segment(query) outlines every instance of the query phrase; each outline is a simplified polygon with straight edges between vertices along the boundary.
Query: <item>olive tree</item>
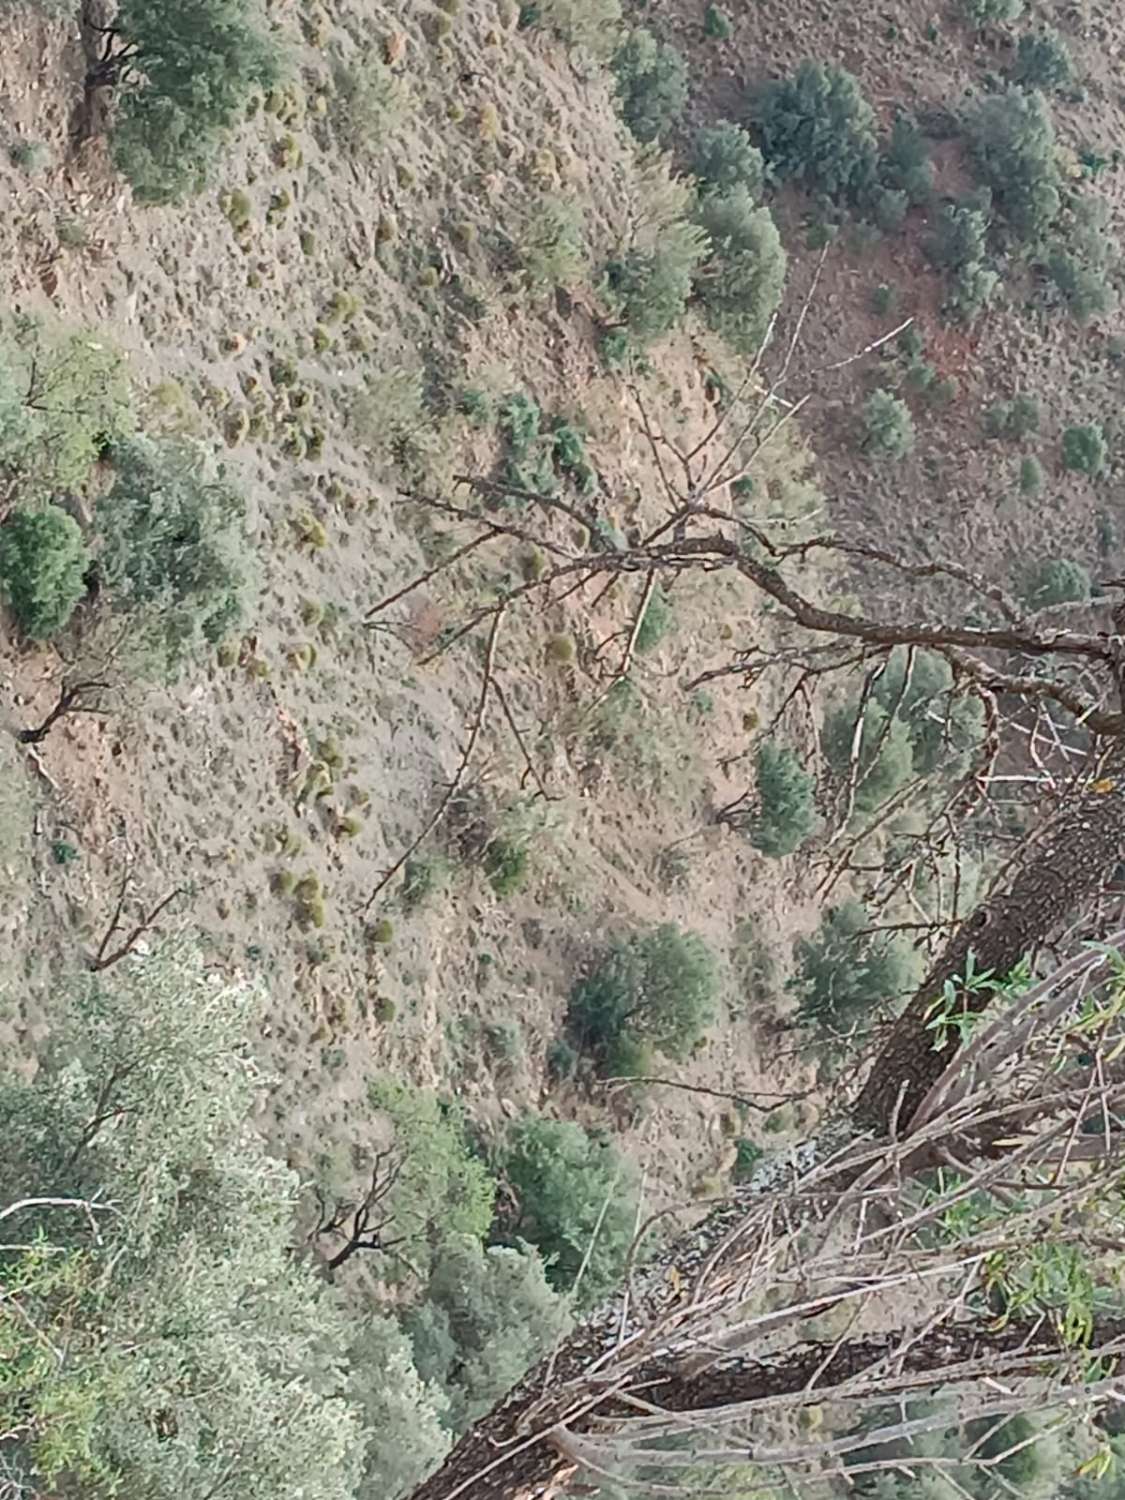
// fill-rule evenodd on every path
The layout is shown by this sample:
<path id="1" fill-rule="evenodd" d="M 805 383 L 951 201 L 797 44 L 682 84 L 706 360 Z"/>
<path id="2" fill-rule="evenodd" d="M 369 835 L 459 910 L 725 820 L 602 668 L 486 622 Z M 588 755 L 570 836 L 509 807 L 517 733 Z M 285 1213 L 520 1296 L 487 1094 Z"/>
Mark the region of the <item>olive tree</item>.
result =
<path id="1" fill-rule="evenodd" d="M 0 1339 L 9 1355 L 0 1395 L 0 1432 L 17 1432 L 34 1484 L 54 1492 L 80 1492 L 90 1500 L 126 1493 L 162 1500 L 206 1500 L 229 1482 L 248 1500 L 281 1500 L 298 1490 L 310 1500 L 349 1500 L 362 1473 L 366 1443 L 347 1390 L 348 1325 L 326 1286 L 289 1251 L 297 1176 L 267 1153 L 250 1125 L 259 1080 L 245 1043 L 263 1010 L 264 997 L 254 985 L 219 980 L 190 949 L 173 945 L 96 977 L 72 978 L 49 1056 L 31 1084 L 11 1072 L 0 1090 L 0 1186 L 5 1202 L 27 1204 L 8 1220 L 13 1244 L 0 1252 L 6 1295 L 0 1305 Z M 67 1358 L 55 1359 L 53 1349 L 65 1342 Z"/>

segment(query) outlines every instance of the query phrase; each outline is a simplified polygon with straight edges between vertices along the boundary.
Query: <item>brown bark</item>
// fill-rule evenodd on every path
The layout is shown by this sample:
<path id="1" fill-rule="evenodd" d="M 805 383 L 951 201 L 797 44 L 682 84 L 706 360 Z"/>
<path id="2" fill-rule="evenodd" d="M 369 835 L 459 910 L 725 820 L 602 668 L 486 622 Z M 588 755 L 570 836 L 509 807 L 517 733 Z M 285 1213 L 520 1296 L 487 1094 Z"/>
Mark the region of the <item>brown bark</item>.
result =
<path id="1" fill-rule="evenodd" d="M 991 1373 L 1006 1380 L 1051 1373 L 1073 1355 L 1045 1319 L 1030 1325 L 1016 1321 L 998 1329 L 990 1318 L 936 1327 L 921 1340 L 908 1338 L 900 1331 L 836 1344 L 804 1343 L 779 1360 L 768 1362 L 745 1357 L 725 1359 L 695 1376 L 683 1377 L 682 1363 L 655 1361 L 637 1370 L 628 1382 L 628 1391 L 670 1412 L 704 1412 L 743 1402 L 786 1396 L 816 1398 L 816 1392 L 861 1377 L 888 1360 L 897 1378 L 932 1374 L 936 1383 L 966 1367 L 986 1364 Z M 442 1467 L 416 1490 L 410 1500 L 531 1500 L 548 1496 L 574 1463 L 547 1438 L 521 1449 L 520 1416 L 527 1404 L 518 1397 L 491 1414 L 458 1445 Z M 609 1395 L 585 1412 L 567 1420 L 568 1431 L 580 1434 L 592 1421 L 637 1416 L 637 1408 L 616 1395 Z M 1109 1356 L 1125 1348 L 1125 1318 L 1109 1319 L 1097 1325 L 1090 1347 Z M 507 1446 L 513 1450 L 509 1460 L 481 1473 Z M 566 1419 L 567 1401 L 560 1397 L 552 1414 L 559 1421 Z"/>
<path id="2" fill-rule="evenodd" d="M 1092 899 L 1125 852 L 1125 742 L 1112 742 L 1099 775 L 1085 792 L 1065 803 L 1032 859 L 1018 870 L 1008 887 L 985 901 L 957 931 L 898 1020 L 877 1059 L 852 1114 L 858 1126 L 885 1135 L 895 1122 L 900 1133 L 907 1129 L 913 1113 L 951 1060 L 958 1044 L 954 1032 L 940 1050 L 934 1049 L 935 1033 L 927 1029 L 932 1007 L 947 981 L 964 976 L 971 952 L 976 971 L 1006 976 L 1025 955 L 1033 955 L 1050 933 Z M 986 991 L 972 995 L 962 992 L 959 1002 L 966 1013 L 983 1011 L 992 997 Z"/>

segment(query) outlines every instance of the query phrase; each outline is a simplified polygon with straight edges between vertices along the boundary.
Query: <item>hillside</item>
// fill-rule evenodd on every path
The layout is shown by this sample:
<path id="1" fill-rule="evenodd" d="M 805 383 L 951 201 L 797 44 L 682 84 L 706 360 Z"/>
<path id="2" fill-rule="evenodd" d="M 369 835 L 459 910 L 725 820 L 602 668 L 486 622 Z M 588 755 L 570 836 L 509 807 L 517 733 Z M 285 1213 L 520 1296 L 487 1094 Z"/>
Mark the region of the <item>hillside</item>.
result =
<path id="1" fill-rule="evenodd" d="M 1123 25 L 1112 6 L 1041 3 L 1008 20 L 894 0 L 878 10 L 807 3 L 643 8 L 618 19 L 615 0 L 441 0 L 433 6 L 207 0 L 256 28 L 269 63 L 230 65 L 231 122 L 128 113 L 154 96 L 176 33 L 163 9 L 147 41 L 142 0 L 114 9 L 0 0 L 7 41 L 0 59 L 0 549 L 20 513 L 64 512 L 84 550 L 65 618 L 37 632 L 19 612 L 28 554 L 5 566 L 0 737 L 0 1042 L 21 1078 L 46 1064 L 66 993 L 122 941 L 142 957 L 187 934 L 223 983 L 260 983 L 268 998 L 253 1024 L 253 1123 L 270 1155 L 296 1172 L 294 1237 L 321 1274 L 339 1241 L 309 1234 L 327 1202 L 362 1198 L 379 1147 L 406 1152 L 388 1088 L 451 1099 L 472 1160 L 487 1161 L 498 1203 L 476 1239 L 534 1238 L 507 1143 L 529 1117 L 572 1121 L 621 1152 L 636 1217 L 720 1195 L 758 1155 L 802 1138 L 850 1076 L 855 1047 L 914 985 L 943 930 L 966 910 L 1028 814 L 1018 796 L 923 855 L 913 844 L 960 776 L 983 777 L 984 712 L 953 668 L 926 689 L 862 682 L 873 656 L 804 680 L 809 643 L 737 569 L 551 577 L 564 563 L 635 548 L 688 502 L 743 521 L 777 548 L 834 536 L 920 564 L 952 561 L 1026 602 L 1083 612 L 1098 578 L 1121 573 L 1120 252 Z M 602 1050 L 574 1025 L 575 991 L 610 952 L 667 924 L 699 937 L 708 1000 L 671 1043 L 622 1027 Z M 796 586 L 827 609 L 979 622 L 989 608 L 940 572 L 914 579 L 866 558 L 813 548 L 792 562 Z M 426 1276 L 376 1253 L 333 1269 L 348 1318 L 388 1318 L 419 1302 Z M 777 99 L 806 58 L 853 75 L 814 151 Z M 779 844 L 763 832 L 762 747 L 791 756 L 798 812 Z M 180 486 L 208 521 L 151 520 L 151 496 Z M 727 160 L 705 159 L 699 136 L 727 120 L 747 128 Z M 76 682 L 96 685 L 35 744 L 20 741 Z M 365 1494 L 407 1494 L 387 1437 Z M 197 614 L 219 575 L 237 578 L 238 615 Z M 855 1004 L 818 988 L 816 964 L 860 976 Z M 1025 722 L 1002 769 L 1027 774 Z M 870 699 L 879 718 L 863 748 L 852 734 Z M 151 490 L 125 504 L 130 461 Z M 690 1086 L 606 1084 L 618 1072 Z M 1056 27 L 1046 61 L 1024 43 Z M 744 818 L 716 817 L 745 793 Z M 1061 713 L 1051 733 L 1082 738 Z"/>

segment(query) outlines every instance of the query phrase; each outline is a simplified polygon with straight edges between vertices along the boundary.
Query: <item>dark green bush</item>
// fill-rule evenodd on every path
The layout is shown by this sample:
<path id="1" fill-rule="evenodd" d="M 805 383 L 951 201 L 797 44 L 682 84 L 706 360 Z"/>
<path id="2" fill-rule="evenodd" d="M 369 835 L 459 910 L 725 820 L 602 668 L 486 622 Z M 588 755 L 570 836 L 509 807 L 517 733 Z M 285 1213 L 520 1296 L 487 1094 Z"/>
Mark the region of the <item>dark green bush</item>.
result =
<path id="1" fill-rule="evenodd" d="M 906 456 L 913 450 L 915 439 L 913 418 L 906 403 L 886 389 L 877 389 L 868 396 L 863 406 L 864 449 L 880 458 L 896 460 Z"/>
<path id="2" fill-rule="evenodd" d="M 669 332 L 682 318 L 692 291 L 694 275 L 699 264 L 708 255 L 709 243 L 701 228 L 677 221 L 666 228 L 651 249 L 630 251 L 606 266 L 607 292 L 630 335 L 641 345 L 649 343 Z"/>
<path id="3" fill-rule="evenodd" d="M 711 325 L 739 352 L 754 353 L 781 301 L 788 261 L 769 209 L 755 206 L 746 188 L 735 188 L 726 193 L 708 194 L 700 201 L 699 220 L 709 239 L 713 251 L 697 273 L 696 286 Z"/>
<path id="4" fill-rule="evenodd" d="M 874 687 L 873 698 L 887 714 L 893 713 L 906 727 L 910 738 L 913 770 L 918 776 L 939 773 L 948 782 L 961 774 L 983 734 L 983 707 L 975 697 L 953 694 L 953 672 L 945 658 L 926 650 L 915 651 L 908 681 L 906 677 L 908 654 L 905 648 L 896 648 L 889 656 L 886 667 Z"/>
<path id="5" fill-rule="evenodd" d="M 758 751 L 756 765 L 756 811 L 750 827 L 750 843 L 761 852 L 771 857 L 780 857 L 794 852 L 814 831 L 818 823 L 815 805 L 816 779 L 805 770 L 793 750 L 765 744 Z"/>
<path id="6" fill-rule="evenodd" d="M 114 610 L 133 614 L 138 632 L 145 640 L 158 669 L 173 676 L 187 660 L 228 633 L 241 617 L 247 580 L 244 562 L 243 502 L 239 493 L 222 477 L 209 475 L 201 452 L 183 443 L 137 438 L 112 448 L 113 486 L 97 505 L 94 527 L 101 541 L 96 567 Z"/>
<path id="7" fill-rule="evenodd" d="M 513 894 L 523 886 L 526 880 L 528 865 L 528 849 L 524 843 L 499 835 L 490 840 L 484 851 L 482 862 L 485 875 L 496 894 L 502 898 Z"/>
<path id="8" fill-rule="evenodd" d="M 1037 243 L 1056 220 L 1061 206 L 1060 179 L 1055 158 L 1056 144 L 1051 112 L 1041 92 L 1013 87 L 983 99 L 968 120 L 968 131 L 976 166 L 993 195 L 993 201 L 1017 237 L 1024 242 Z"/>
<path id="9" fill-rule="evenodd" d="M 424 1381 L 436 1383 L 449 1397 L 448 1425 L 458 1436 L 489 1410 L 570 1326 L 567 1303 L 549 1284 L 540 1255 L 528 1245 L 482 1247 L 479 1241 L 465 1236 L 447 1240 L 435 1257 L 422 1300 L 403 1317 L 403 1327 L 411 1339 L 417 1371 Z"/>
<path id="10" fill-rule="evenodd" d="M 757 1166 L 764 1154 L 763 1148 L 746 1137 L 740 1137 L 736 1142 L 736 1156 L 732 1175 L 735 1183 L 741 1183 L 751 1179 Z"/>
<path id="11" fill-rule="evenodd" d="M 165 203 L 199 190 L 228 133 L 243 119 L 249 96 L 274 84 L 280 76 L 279 55 L 254 0 L 194 0 L 187 6 L 175 0 L 122 0 L 113 23 L 122 41 L 135 49 L 118 101 L 112 140 L 113 159 L 143 202 Z"/>
<path id="12" fill-rule="evenodd" d="M 661 42 L 646 28 L 636 27 L 613 55 L 612 69 L 616 78 L 620 113 L 633 134 L 642 143 L 657 140 L 676 124 L 686 106 L 688 95 L 688 77 L 686 60 L 676 48 Z"/>
<path id="13" fill-rule="evenodd" d="M 788 987 L 798 995 L 798 1016 L 805 1024 L 814 1024 L 838 1034 L 904 996 L 913 986 L 919 965 L 906 944 L 897 936 L 863 931 L 874 924 L 864 906 L 851 900 L 829 910 L 814 937 L 799 939 L 794 945 L 796 972 Z"/>
<path id="14" fill-rule="evenodd" d="M 705 36 L 712 39 L 721 40 L 729 39 L 732 34 L 732 25 L 727 13 L 711 2 L 707 7 L 704 14 L 703 28 Z"/>
<path id="15" fill-rule="evenodd" d="M 1048 251 L 1045 269 L 1071 315 L 1080 323 L 1112 311 L 1117 303 L 1117 293 L 1108 280 L 1117 263 L 1116 246 L 1110 209 L 1105 200 L 1097 197 L 1079 197 L 1072 201 L 1067 219 L 1061 234 Z"/>
<path id="16" fill-rule="evenodd" d="M 1090 575 L 1084 566 L 1072 560 L 1064 559 L 1051 559 L 1043 562 L 1033 569 L 1028 578 L 1024 593 L 1024 599 L 1031 608 L 1041 608 L 1063 603 L 1082 602 L 1090 598 L 1092 586 Z"/>
<path id="17" fill-rule="evenodd" d="M 928 203 L 933 193 L 934 171 L 928 146 L 913 116 L 904 112 L 896 115 L 889 140 L 879 163 L 879 178 L 885 187 L 905 195 L 911 205 L 922 205 Z"/>
<path id="18" fill-rule="evenodd" d="M 903 226 L 910 204 L 906 192 L 888 188 L 881 188 L 875 192 L 871 205 L 871 218 L 878 229 L 887 234 L 895 233 Z"/>
<path id="19" fill-rule="evenodd" d="M 89 563 L 86 545 L 77 522 L 58 506 L 48 505 L 39 510 L 16 509 L 0 527 L 0 587 L 22 632 L 31 640 L 46 640 L 64 629 L 85 590 L 85 574 Z"/>
<path id="20" fill-rule="evenodd" d="M 1062 436 L 1062 458 L 1064 467 L 1069 471 L 1083 473 L 1094 478 L 1104 470 L 1107 454 L 1107 447 L 1102 427 L 1096 423 L 1085 425 L 1074 425 L 1065 429 Z"/>
<path id="21" fill-rule="evenodd" d="M 1062 89 L 1070 82 L 1073 72 L 1072 58 L 1065 41 L 1053 28 L 1045 27 L 1038 32 L 1021 34 L 1018 43 L 1016 61 L 1012 76 L 1016 82 L 1024 86 L 1050 90 Z"/>
<path id="22" fill-rule="evenodd" d="M 779 180 L 797 179 L 812 191 L 855 203 L 863 200 L 876 180 L 878 157 L 874 111 L 862 93 L 857 81 L 846 69 L 805 60 L 791 78 L 769 83 L 750 100 L 751 115 L 760 135 L 765 160 Z"/>
<path id="23" fill-rule="evenodd" d="M 713 1019 L 716 989 L 714 958 L 701 938 L 669 923 L 615 942 L 571 992 L 567 1019 L 578 1045 L 603 1057 L 607 1048 L 623 1034 L 647 1042 L 673 1059 L 687 1056 Z"/>
<path id="24" fill-rule="evenodd" d="M 572 1289 L 587 1252 L 590 1256 L 577 1295 L 580 1307 L 594 1304 L 618 1284 L 634 1236 L 638 1187 L 636 1167 L 610 1144 L 593 1139 L 577 1124 L 529 1116 L 513 1125 L 505 1145 L 502 1169 L 515 1197 L 515 1215 L 508 1234 L 537 1246 L 543 1258 L 549 1283 L 560 1290 Z"/>
<path id="25" fill-rule="evenodd" d="M 977 315 L 991 299 L 998 285 L 998 276 L 986 264 L 987 238 L 990 221 L 991 195 L 988 189 L 981 189 L 969 197 L 944 204 L 938 216 L 934 232 L 924 244 L 924 251 L 932 263 L 950 272 L 952 287 L 947 303 L 949 310 L 968 320 Z"/>
<path id="26" fill-rule="evenodd" d="M 1043 483 L 1043 471 L 1040 462 L 1033 456 L 1026 456 L 1021 462 L 1019 477 L 1019 484 L 1020 492 L 1025 495 L 1032 495 L 1037 494 L 1041 491 Z"/>
<path id="27" fill-rule="evenodd" d="M 712 127 L 705 127 L 696 136 L 690 159 L 691 170 L 706 191 L 728 192 L 737 187 L 744 188 L 753 199 L 758 200 L 764 188 L 765 170 L 761 152 L 754 146 L 748 133 L 735 123 L 724 121 Z"/>
<path id="28" fill-rule="evenodd" d="M 1016 20 L 1023 14 L 1024 0 L 960 0 L 962 11 L 968 21 L 981 27 L 991 24 L 1006 23 Z"/>
<path id="29" fill-rule="evenodd" d="M 674 612 L 668 596 L 658 584 L 651 593 L 637 632 L 635 643 L 635 649 L 638 654 L 646 654 L 657 647 L 673 627 L 674 621 Z"/>
<path id="30" fill-rule="evenodd" d="M 854 805 L 861 813 L 874 810 L 903 786 L 913 772 L 913 750 L 909 728 L 898 715 L 891 721 L 887 712 L 877 700 L 871 699 L 864 712 L 859 747 Z M 829 766 L 839 777 L 849 774 L 855 732 L 858 704 L 840 707 L 827 716 L 822 732 L 822 747 Z"/>
<path id="31" fill-rule="evenodd" d="M 1024 394 L 1019 394 L 1011 400 L 995 402 L 986 412 L 982 424 L 987 436 L 1020 441 L 1038 431 L 1040 426 L 1040 407 L 1037 398 Z"/>

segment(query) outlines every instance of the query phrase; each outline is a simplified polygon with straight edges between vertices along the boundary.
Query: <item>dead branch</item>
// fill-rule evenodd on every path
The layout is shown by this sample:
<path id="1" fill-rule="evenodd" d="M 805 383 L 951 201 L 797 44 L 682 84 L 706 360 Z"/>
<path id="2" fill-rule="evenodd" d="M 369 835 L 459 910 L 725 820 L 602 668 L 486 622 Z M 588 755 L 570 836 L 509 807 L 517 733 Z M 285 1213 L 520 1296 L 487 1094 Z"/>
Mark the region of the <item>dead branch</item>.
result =
<path id="1" fill-rule="evenodd" d="M 497 650 L 501 626 L 505 617 L 505 607 L 502 602 L 493 612 L 477 704 L 471 724 L 470 731 L 452 780 L 433 813 L 415 839 L 376 883 L 364 904 L 363 911 L 367 912 L 384 888 L 404 867 L 442 820 L 462 785 L 483 727 L 489 698 L 493 685 Z"/>
<path id="2" fill-rule="evenodd" d="M 132 952 L 140 938 L 153 927 L 164 910 L 178 897 L 186 893 L 183 887 L 174 888 L 152 907 L 130 931 L 124 940 L 117 948 L 107 952 L 111 939 L 121 928 L 121 923 L 131 872 L 127 870 L 123 877 L 114 914 L 89 965 L 91 972 L 101 972 L 111 967 Z"/>
<path id="3" fill-rule="evenodd" d="M 100 716 L 108 712 L 98 703 L 84 702 L 87 694 L 108 690 L 110 685 L 103 681 L 80 681 L 69 685 L 64 684 L 61 688 L 57 702 L 44 719 L 37 727 L 20 730 L 17 737 L 20 743 L 27 745 L 38 745 L 46 739 L 54 725 L 66 716 L 83 713 Z"/>

